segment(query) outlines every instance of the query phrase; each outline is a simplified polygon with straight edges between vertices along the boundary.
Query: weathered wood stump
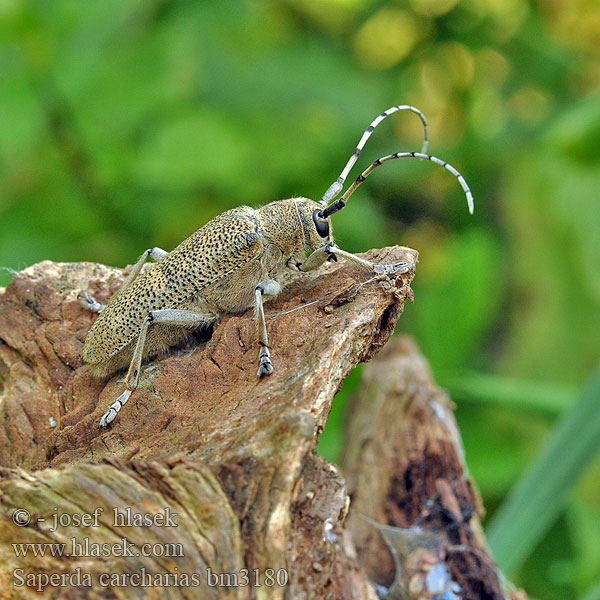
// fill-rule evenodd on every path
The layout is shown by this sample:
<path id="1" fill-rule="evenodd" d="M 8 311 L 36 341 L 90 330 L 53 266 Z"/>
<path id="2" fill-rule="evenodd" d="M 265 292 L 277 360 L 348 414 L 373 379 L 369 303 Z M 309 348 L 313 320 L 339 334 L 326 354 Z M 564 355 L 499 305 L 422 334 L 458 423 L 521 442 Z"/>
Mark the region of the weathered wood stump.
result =
<path id="1" fill-rule="evenodd" d="M 95 381 L 80 358 L 82 343 L 95 316 L 81 308 L 75 294 L 83 289 L 105 302 L 124 279 L 121 270 L 88 263 L 62 264 L 44 262 L 20 272 L 0 294 L 0 580 L 1 598 L 106 598 L 377 598 L 373 582 L 394 579 L 388 551 L 368 530 L 369 523 L 353 515 L 348 526 L 348 486 L 340 470 L 314 453 L 339 385 L 354 366 L 373 357 L 390 337 L 410 290 L 411 273 L 391 278 L 372 278 L 359 268 L 335 262 L 291 282 L 285 293 L 266 307 L 275 373 L 264 380 L 256 379 L 257 343 L 252 313 L 225 316 L 209 336 L 196 336 L 186 345 L 156 358 L 144 367 L 139 387 L 108 430 L 99 429 L 100 417 L 123 388 L 123 373 L 105 382 Z M 386 402 L 370 407 L 372 422 L 362 433 L 353 424 L 346 452 L 352 510 L 383 523 L 407 527 L 418 517 L 444 539 L 450 573 L 463 588 L 464 598 L 504 598 L 476 527 L 478 507 L 460 458 L 460 441 L 444 395 L 432 391 L 446 418 L 442 427 L 425 409 L 418 416 L 421 429 L 411 429 L 412 411 L 403 406 L 392 412 Z M 374 423 L 386 435 L 446 435 L 436 448 L 447 453 L 431 480 L 424 455 L 392 464 L 382 460 L 370 477 L 364 467 L 377 435 Z M 378 262 L 416 261 L 416 251 L 397 247 L 368 252 L 367 257 Z M 403 346 L 398 352 L 434 390 L 421 357 Z M 475 547 L 464 565 L 456 561 L 450 544 Z M 414 485 L 410 494 L 398 482 L 402 468 L 419 465 L 411 471 Z M 389 438 L 390 447 L 422 452 L 424 447 Z M 454 517 L 451 528 L 435 518 L 437 504 Z M 354 409 L 355 419 L 364 419 L 368 399 Z M 481 581 L 486 595 L 474 596 L 474 581 Z M 371 492 L 372 506 L 363 504 Z"/>
<path id="2" fill-rule="evenodd" d="M 429 569 L 439 563 L 444 563 L 452 580 L 460 586 L 459 598 L 524 598 L 522 592 L 504 590 L 509 587 L 488 554 L 480 522 L 484 510 L 466 469 L 460 436 L 447 395 L 434 384 L 428 365 L 410 338 L 396 336 L 364 370 L 361 390 L 349 407 L 345 451 L 342 466 L 351 503 L 349 527 L 363 567 L 371 580 L 383 583 L 386 587 L 418 589 Z M 399 570 L 401 579 L 392 587 Z"/>

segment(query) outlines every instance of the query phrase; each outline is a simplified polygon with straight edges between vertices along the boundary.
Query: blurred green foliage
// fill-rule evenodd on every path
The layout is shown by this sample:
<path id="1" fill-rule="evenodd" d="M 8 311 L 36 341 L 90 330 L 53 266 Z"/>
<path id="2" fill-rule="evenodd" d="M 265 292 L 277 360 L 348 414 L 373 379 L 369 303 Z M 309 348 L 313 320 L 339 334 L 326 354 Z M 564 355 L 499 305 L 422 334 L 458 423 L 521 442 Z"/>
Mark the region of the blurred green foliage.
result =
<path id="1" fill-rule="evenodd" d="M 371 118 L 392 104 L 411 103 L 422 109 L 430 121 L 431 151 L 461 169 L 476 196 L 475 217 L 469 217 L 459 185 L 444 169 L 415 161 L 401 161 L 380 169 L 333 221 L 339 245 L 351 252 L 398 242 L 420 250 L 413 306 L 408 305 L 397 329 L 414 334 L 438 378 L 454 396 L 470 469 L 491 513 L 500 505 L 598 362 L 600 319 L 600 94 L 600 5 L 592 0 L 558 3 L 517 0 L 300 0 L 229 2 L 105 0 L 98 2 L 0 0 L 0 265 L 16 270 L 43 259 L 129 264 L 150 244 L 170 249 L 205 221 L 228 208 L 241 204 L 258 205 L 295 194 L 319 198 L 340 170 Z M 600 462 L 589 457 L 592 464 L 571 488 L 558 518 L 540 541 L 532 536 L 529 557 L 507 573 L 535 598 L 573 598 L 600 587 Z M 394 151 L 419 148 L 423 130 L 413 114 L 390 117 L 371 138 L 360 164 Z M 340 444 L 346 389 L 341 392 L 319 449 L 335 460 Z M 0 272 L 0 283 L 7 284 L 11 274 Z"/>

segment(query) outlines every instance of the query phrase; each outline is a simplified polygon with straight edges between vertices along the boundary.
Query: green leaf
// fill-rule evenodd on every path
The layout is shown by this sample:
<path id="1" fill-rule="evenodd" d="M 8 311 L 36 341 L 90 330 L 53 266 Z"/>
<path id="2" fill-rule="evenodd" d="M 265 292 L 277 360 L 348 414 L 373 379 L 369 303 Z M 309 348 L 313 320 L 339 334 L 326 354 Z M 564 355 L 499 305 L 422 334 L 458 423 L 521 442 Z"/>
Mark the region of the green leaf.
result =
<path id="1" fill-rule="evenodd" d="M 564 385 L 527 380 L 469 371 L 459 371 L 447 376 L 440 372 L 437 376 L 440 385 L 447 388 L 454 400 L 464 400 L 483 405 L 492 405 L 509 409 L 527 410 L 549 415 L 555 417 L 561 415 L 570 405 L 575 395 L 576 390 Z"/>
<path id="2" fill-rule="evenodd" d="M 580 599 L 582 600 L 600 600 L 600 579 L 599 579 L 594 586 L 592 586 L 588 592 Z"/>
<path id="3" fill-rule="evenodd" d="M 564 505 L 566 496 L 600 448 L 600 366 L 589 380 L 576 403 L 558 423 L 546 445 L 514 488 L 487 526 L 488 540 L 495 558 L 503 570 L 509 574 L 514 572 L 522 563 L 552 523 Z"/>

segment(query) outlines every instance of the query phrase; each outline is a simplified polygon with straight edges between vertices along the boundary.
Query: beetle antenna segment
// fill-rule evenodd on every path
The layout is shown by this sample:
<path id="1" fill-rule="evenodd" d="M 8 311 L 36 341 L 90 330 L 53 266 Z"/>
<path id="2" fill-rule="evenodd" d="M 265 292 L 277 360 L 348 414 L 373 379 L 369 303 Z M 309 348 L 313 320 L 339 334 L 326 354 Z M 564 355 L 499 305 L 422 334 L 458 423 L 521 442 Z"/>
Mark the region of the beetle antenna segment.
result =
<path id="1" fill-rule="evenodd" d="M 337 180 L 330 186 L 321 199 L 321 203 L 327 203 L 334 199 L 340 192 L 347 177 L 350 171 L 357 160 L 363 148 L 376 126 L 384 120 L 388 116 L 398 111 L 404 110 L 408 110 L 418 115 L 422 122 L 424 129 L 424 142 L 420 153 L 426 153 L 428 145 L 428 125 L 424 115 L 420 110 L 410 105 L 398 105 L 390 108 L 382 113 L 368 126 L 355 149 Z"/>
<path id="2" fill-rule="evenodd" d="M 347 189 L 343 196 L 326 207 L 322 212 L 321 217 L 326 218 L 343 208 L 349 198 L 354 192 L 375 169 L 390 160 L 401 158 L 417 158 L 423 160 L 428 160 L 442 166 L 452 173 L 458 180 L 467 198 L 469 213 L 473 215 L 474 207 L 473 197 L 470 189 L 463 176 L 450 164 L 436 157 L 424 153 L 412 152 L 398 152 L 378 159 L 359 175 L 352 185 Z"/>

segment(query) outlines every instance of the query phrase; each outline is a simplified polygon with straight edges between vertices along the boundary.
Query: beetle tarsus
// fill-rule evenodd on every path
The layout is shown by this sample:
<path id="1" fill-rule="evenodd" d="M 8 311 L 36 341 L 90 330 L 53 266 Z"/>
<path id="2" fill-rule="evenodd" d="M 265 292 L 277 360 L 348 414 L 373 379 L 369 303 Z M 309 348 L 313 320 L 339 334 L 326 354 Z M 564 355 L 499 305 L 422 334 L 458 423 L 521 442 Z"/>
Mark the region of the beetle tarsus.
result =
<path id="1" fill-rule="evenodd" d="M 268 348 L 265 346 L 261 345 L 259 356 L 260 362 L 257 374 L 260 379 L 264 376 L 269 375 L 273 372 L 273 367 L 272 363 L 270 359 Z"/>
<path id="2" fill-rule="evenodd" d="M 100 312 L 105 306 L 105 305 L 98 303 L 94 298 L 90 296 L 84 291 L 80 291 L 77 296 L 81 305 L 86 309 L 95 312 Z"/>
<path id="3" fill-rule="evenodd" d="M 132 390 L 126 389 L 109 408 L 104 414 L 101 419 L 99 424 L 102 429 L 107 429 L 109 424 L 114 420 L 117 414 L 130 397 Z"/>
<path id="4" fill-rule="evenodd" d="M 400 274 L 408 272 L 414 269 L 414 265 L 406 262 L 400 262 L 392 264 L 380 264 L 374 265 L 373 269 L 375 273 L 388 275 L 391 274 Z"/>
<path id="5" fill-rule="evenodd" d="M 102 429 L 107 429 L 109 425 L 112 421 L 116 415 L 116 410 L 111 407 L 103 416 L 101 419 L 99 424 Z"/>

